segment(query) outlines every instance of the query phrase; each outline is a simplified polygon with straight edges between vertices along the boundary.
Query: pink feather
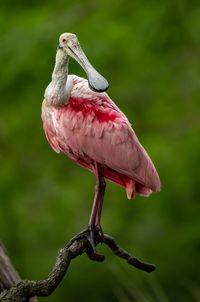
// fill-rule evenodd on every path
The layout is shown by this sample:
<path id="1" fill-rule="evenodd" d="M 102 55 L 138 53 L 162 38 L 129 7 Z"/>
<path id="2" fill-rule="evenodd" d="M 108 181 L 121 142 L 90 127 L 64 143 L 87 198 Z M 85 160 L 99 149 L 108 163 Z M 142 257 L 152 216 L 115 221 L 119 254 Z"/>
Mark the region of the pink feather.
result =
<path id="1" fill-rule="evenodd" d="M 71 95 L 64 105 L 58 106 L 51 104 L 46 100 L 43 101 L 42 112 L 43 125 L 47 139 L 54 151 L 58 152 L 62 152 L 79 165 L 93 172 L 94 162 L 101 164 L 104 177 L 112 181 L 125 188 L 129 199 L 134 197 L 136 193 L 144 196 L 148 196 L 154 191 L 160 191 L 160 179 L 152 161 L 145 150 L 140 143 L 126 116 L 120 110 L 109 97 L 106 93 L 97 93 L 89 89 L 87 80 L 78 77 L 70 74 L 73 85 Z"/>

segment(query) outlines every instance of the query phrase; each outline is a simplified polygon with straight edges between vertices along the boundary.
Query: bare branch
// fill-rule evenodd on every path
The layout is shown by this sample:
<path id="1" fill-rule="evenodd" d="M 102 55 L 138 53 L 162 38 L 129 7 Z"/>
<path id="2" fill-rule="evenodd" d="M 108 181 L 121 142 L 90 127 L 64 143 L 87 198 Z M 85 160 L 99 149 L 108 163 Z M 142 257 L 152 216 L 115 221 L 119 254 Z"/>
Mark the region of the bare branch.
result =
<path id="1" fill-rule="evenodd" d="M 60 250 L 53 268 L 49 274 L 47 278 L 48 279 L 35 281 L 24 280 L 9 289 L 3 291 L 0 295 L 0 301 L 5 302 L 23 302 L 27 301 L 27 299 L 35 296 L 40 297 L 49 296 L 56 288 L 62 280 L 65 275 L 70 264 L 71 260 L 84 253 L 86 253 L 89 259 L 93 261 L 104 261 L 105 257 L 93 251 L 93 250 L 86 234 L 87 230 L 85 230 L 73 238 L 67 243 L 65 247 Z M 155 269 L 154 265 L 145 263 L 139 260 L 134 256 L 120 248 L 113 238 L 108 235 L 104 235 L 103 239 L 98 233 L 95 233 L 95 238 L 94 238 L 96 247 L 99 243 L 103 243 L 109 247 L 113 252 L 117 256 L 124 259 L 131 265 L 139 269 L 147 272 L 151 272 Z"/>
<path id="2" fill-rule="evenodd" d="M 155 270 L 155 266 L 152 264 L 148 264 L 141 261 L 134 256 L 130 254 L 118 246 L 118 245 L 113 238 L 108 235 L 104 235 L 105 239 L 105 241 L 104 243 L 112 250 L 115 255 L 126 260 L 127 260 L 128 263 L 136 268 L 147 272 L 151 272 Z"/>

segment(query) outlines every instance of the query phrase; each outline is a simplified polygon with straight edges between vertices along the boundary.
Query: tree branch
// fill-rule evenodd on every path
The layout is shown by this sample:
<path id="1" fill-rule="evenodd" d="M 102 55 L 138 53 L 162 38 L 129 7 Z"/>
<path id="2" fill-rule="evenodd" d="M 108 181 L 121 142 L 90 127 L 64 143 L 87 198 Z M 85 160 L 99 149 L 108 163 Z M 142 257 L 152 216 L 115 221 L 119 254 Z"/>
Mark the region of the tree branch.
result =
<path id="1" fill-rule="evenodd" d="M 8 256 L 8 254 L 5 247 L 1 241 L 0 244 L 0 292 L 1 292 L 6 289 L 8 289 L 19 282 L 21 279 L 19 275 L 14 268 Z"/>
<path id="2" fill-rule="evenodd" d="M 5 290 L 7 290 L 11 288 L 20 282 L 21 279 L 18 273 L 15 269 L 8 255 L 8 253 L 5 247 L 1 241 L 0 242 L 0 293 L 1 293 Z M 37 302 L 37 298 L 35 297 L 33 297 L 29 299 L 29 302 Z M 1 301 L 1 297 L 0 299 Z"/>
<path id="3" fill-rule="evenodd" d="M 32 281 L 26 280 L 20 281 L 17 285 L 13 286 L 9 289 L 3 291 L 0 295 L 0 301 L 5 302 L 23 302 L 27 301 L 27 299 L 35 296 L 40 297 L 49 296 L 56 288 L 62 280 L 65 275 L 70 264 L 71 260 L 84 253 L 86 253 L 90 260 L 97 261 L 104 261 L 105 257 L 101 255 L 94 252 L 88 239 L 87 229 L 70 240 L 59 252 L 56 261 L 53 268 L 45 280 Z M 128 264 L 132 265 L 138 269 L 148 272 L 152 272 L 156 267 L 154 265 L 145 263 L 139 260 L 134 256 L 120 248 L 113 238 L 108 235 L 104 234 L 103 239 L 99 233 L 95 232 L 94 237 L 95 247 L 100 243 L 107 245 L 112 251 L 115 255 L 126 260 Z"/>

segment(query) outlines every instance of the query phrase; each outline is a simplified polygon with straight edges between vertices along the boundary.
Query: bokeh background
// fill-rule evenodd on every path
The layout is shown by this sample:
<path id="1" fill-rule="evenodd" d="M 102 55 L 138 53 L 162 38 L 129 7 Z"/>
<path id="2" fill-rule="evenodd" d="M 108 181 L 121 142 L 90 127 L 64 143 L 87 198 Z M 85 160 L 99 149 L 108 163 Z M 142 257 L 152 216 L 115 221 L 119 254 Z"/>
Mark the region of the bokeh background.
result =
<path id="1" fill-rule="evenodd" d="M 112 235 L 124 248 L 147 261 L 154 262 L 157 266 L 155 273 L 147 274 L 134 269 L 115 257 L 103 246 L 97 249 L 106 255 L 106 261 L 100 264 L 89 261 L 86 256 L 80 257 L 73 262 L 67 275 L 57 290 L 45 301 L 82 301 L 139 302 L 200 301 L 200 211 L 199 194 L 200 186 L 199 167 L 200 143 L 199 139 L 200 121 L 200 2 L 193 0 L 162 1 L 148 0 L 101 0 L 79 1 L 75 0 L 37 1 L 2 1 L 0 3 L 0 54 L 1 74 L 0 87 L 1 91 L 0 110 L 0 237 L 4 242 L 17 269 L 23 278 L 34 279 L 45 278 L 54 262 L 57 251 L 70 238 L 87 225 L 92 201 L 95 179 L 92 174 L 75 165 L 62 155 L 58 155 L 50 149 L 43 132 L 40 114 L 44 91 L 50 80 L 59 36 L 63 32 L 72 32 L 77 34 L 84 50 L 93 64 L 110 82 L 109 94 L 128 117 L 142 143 L 152 158 L 159 172 L 162 182 L 162 191 L 147 199 L 140 197 L 133 201 L 128 201 L 124 190 L 113 184 L 108 182 L 102 220 L 104 231 Z M 69 72 L 84 76 L 83 72 L 76 62 L 70 61 Z"/>

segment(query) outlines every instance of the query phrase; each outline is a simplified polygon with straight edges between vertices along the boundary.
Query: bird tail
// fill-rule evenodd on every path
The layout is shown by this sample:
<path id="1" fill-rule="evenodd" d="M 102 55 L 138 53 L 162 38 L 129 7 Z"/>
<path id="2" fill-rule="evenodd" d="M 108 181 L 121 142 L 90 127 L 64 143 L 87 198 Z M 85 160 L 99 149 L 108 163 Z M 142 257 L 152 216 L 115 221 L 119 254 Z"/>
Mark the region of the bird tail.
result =
<path id="1" fill-rule="evenodd" d="M 104 177 L 116 183 L 126 189 L 127 198 L 130 199 L 134 199 L 136 194 L 141 196 L 148 197 L 153 191 L 149 188 L 135 180 L 124 175 L 119 173 L 117 173 L 113 170 L 108 168 L 106 169 L 104 169 Z"/>

